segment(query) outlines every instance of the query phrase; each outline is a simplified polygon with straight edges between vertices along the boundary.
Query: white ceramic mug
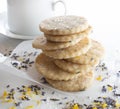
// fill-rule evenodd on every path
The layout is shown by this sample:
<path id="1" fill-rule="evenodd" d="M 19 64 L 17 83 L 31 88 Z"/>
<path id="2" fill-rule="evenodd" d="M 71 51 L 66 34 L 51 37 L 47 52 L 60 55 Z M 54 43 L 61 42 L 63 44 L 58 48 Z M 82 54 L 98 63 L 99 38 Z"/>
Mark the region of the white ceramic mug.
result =
<path id="1" fill-rule="evenodd" d="M 35 36 L 40 34 L 39 25 L 41 21 L 47 18 L 49 18 L 55 16 L 55 9 L 58 7 L 56 7 L 58 3 L 62 4 L 64 7 L 64 9 L 63 16 L 66 12 L 66 6 L 63 0 L 7 0 L 7 13 L 8 29 L 12 32 L 16 34 L 24 35 L 29 36 L 27 35 L 31 36 Z"/>

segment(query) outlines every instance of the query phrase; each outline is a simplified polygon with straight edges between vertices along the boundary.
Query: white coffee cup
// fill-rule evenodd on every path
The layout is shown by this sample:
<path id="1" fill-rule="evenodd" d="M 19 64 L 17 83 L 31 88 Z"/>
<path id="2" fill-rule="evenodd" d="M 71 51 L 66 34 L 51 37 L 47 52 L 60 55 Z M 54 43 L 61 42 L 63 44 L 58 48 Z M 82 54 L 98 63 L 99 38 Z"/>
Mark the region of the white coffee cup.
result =
<path id="1" fill-rule="evenodd" d="M 64 9 L 63 16 L 66 12 L 66 6 L 63 0 L 7 0 L 7 19 L 8 29 L 12 32 L 16 34 L 23 35 L 24 35 L 24 37 L 29 35 L 30 36 L 36 36 L 41 34 L 39 28 L 39 26 L 40 22 L 47 18 L 49 18 L 55 16 L 55 9 L 58 7 L 56 7 L 58 3 L 62 4 Z"/>

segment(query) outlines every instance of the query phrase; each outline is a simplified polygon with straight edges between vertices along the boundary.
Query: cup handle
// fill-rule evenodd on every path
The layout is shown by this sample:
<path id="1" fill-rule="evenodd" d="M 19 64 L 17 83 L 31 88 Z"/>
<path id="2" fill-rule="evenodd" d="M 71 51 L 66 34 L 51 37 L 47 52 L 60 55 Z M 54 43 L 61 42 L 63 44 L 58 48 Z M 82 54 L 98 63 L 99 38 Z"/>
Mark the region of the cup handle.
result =
<path id="1" fill-rule="evenodd" d="M 58 3 L 62 3 L 64 7 L 64 11 L 65 9 L 64 14 L 65 16 L 67 11 L 67 10 L 65 2 L 62 0 L 57 0 L 52 2 L 52 8 L 54 12 L 55 8 L 55 5 Z"/>

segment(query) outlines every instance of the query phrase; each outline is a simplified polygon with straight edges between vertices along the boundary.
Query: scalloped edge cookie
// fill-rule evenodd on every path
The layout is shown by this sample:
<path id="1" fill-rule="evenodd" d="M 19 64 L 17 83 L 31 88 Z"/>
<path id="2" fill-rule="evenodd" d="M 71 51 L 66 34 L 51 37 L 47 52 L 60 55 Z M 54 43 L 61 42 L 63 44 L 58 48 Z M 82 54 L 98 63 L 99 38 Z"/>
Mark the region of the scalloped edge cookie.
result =
<path id="1" fill-rule="evenodd" d="M 50 51 L 46 50 L 43 50 L 44 54 L 55 59 L 64 59 L 78 56 L 82 54 L 84 54 L 88 51 L 91 46 L 91 40 L 87 37 L 86 37 L 79 42 L 73 46 L 68 47 L 63 49 L 53 50 L 48 50 Z"/>
<path id="2" fill-rule="evenodd" d="M 88 52 L 79 56 L 67 59 L 66 60 L 74 63 L 81 64 L 87 64 L 94 65 L 99 63 L 99 60 L 103 58 L 104 54 L 105 51 L 103 46 L 97 41 L 93 40 L 91 40 L 91 47 L 88 51 Z"/>
<path id="3" fill-rule="evenodd" d="M 73 16 L 70 15 L 66 16 L 59 16 L 47 19 L 41 22 L 40 26 L 40 30 L 46 34 L 53 35 L 68 35 L 78 33 L 87 29 L 89 25 L 87 21 L 84 17 L 77 16 Z"/>
<path id="4" fill-rule="evenodd" d="M 93 82 L 94 78 L 94 72 L 91 72 L 87 73 L 79 73 L 82 74 L 78 77 L 74 79 L 66 81 L 62 81 L 54 80 L 56 81 L 49 79 L 46 78 L 46 81 L 52 86 L 57 89 L 64 91 L 72 92 L 75 91 L 73 92 L 77 91 L 81 91 L 85 90 L 91 86 Z"/>
<path id="5" fill-rule="evenodd" d="M 70 80 L 75 78 L 79 76 L 80 74 L 81 73 L 76 74 L 72 74 L 65 71 L 61 69 L 55 65 L 52 58 L 45 56 L 43 53 L 39 55 L 38 56 L 35 61 L 35 65 L 38 72 L 42 74 L 45 78 L 48 78 L 54 80 Z"/>
<path id="6" fill-rule="evenodd" d="M 68 61 L 62 60 L 54 60 L 54 62 L 57 66 L 65 71 L 75 74 L 78 73 L 90 72 L 90 71 L 94 70 L 95 66 L 87 65 L 81 65 L 83 64 L 79 65 L 81 64 L 76 64 Z"/>
<path id="7" fill-rule="evenodd" d="M 83 38 L 79 37 L 78 37 L 75 39 L 71 41 L 67 42 L 55 42 L 47 41 L 46 37 L 42 36 L 38 36 L 40 37 L 35 38 L 32 44 L 33 47 L 38 49 L 47 50 L 56 50 L 66 48 L 70 46 L 72 46 L 76 44 L 81 40 L 84 38 L 83 36 Z"/>
<path id="8" fill-rule="evenodd" d="M 44 34 L 44 36 L 48 39 L 46 40 L 57 42 L 66 42 L 71 41 L 77 38 L 81 38 L 82 39 L 89 36 L 89 35 L 92 31 L 92 27 L 90 25 L 86 30 L 79 33 L 76 33 L 72 35 L 63 35 L 65 36 L 61 35 L 56 35 L 52 36 L 54 35 L 50 35 Z"/>

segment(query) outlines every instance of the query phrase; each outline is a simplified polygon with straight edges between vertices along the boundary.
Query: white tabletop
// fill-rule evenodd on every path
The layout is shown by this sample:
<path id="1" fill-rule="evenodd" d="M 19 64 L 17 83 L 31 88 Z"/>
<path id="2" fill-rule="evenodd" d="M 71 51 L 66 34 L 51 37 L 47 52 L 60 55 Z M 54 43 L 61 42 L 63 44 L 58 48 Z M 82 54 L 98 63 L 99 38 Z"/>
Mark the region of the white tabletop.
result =
<path id="1" fill-rule="evenodd" d="M 0 53 L 7 54 L 8 55 L 10 51 L 14 49 L 19 43 L 23 41 L 24 40 L 16 39 L 9 38 L 1 34 L 0 35 Z"/>

